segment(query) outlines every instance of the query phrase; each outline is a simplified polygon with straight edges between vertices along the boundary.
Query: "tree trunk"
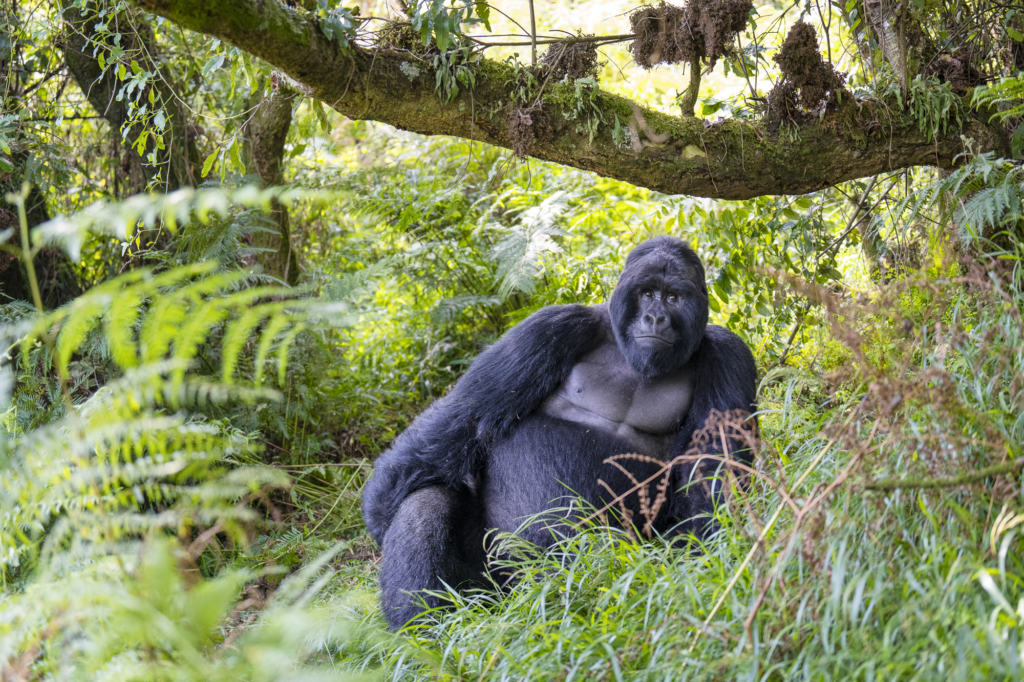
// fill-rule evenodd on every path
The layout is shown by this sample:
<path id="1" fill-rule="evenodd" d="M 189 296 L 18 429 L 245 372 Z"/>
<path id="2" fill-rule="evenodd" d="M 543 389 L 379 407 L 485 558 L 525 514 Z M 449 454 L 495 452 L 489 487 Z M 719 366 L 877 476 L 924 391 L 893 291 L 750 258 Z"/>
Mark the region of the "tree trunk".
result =
<path id="1" fill-rule="evenodd" d="M 245 127 L 247 159 L 259 177 L 261 189 L 282 184 L 284 144 L 292 121 L 292 107 L 298 93 L 288 87 L 275 75 L 272 79 L 272 92 L 261 101 Z M 292 248 L 288 209 L 274 199 L 270 215 L 277 228 L 277 233 L 259 232 L 254 236 L 254 246 L 262 250 L 257 254 L 257 260 L 266 272 L 293 285 L 298 283 L 300 273 L 296 251 Z"/>
<path id="2" fill-rule="evenodd" d="M 114 67 L 109 64 L 105 72 L 93 55 L 96 15 L 72 6 L 65 0 L 63 16 L 67 28 L 64 49 L 65 61 L 77 84 L 97 113 L 109 123 L 112 134 L 125 142 L 128 182 L 125 194 L 141 193 L 154 178 L 159 178 L 158 190 L 168 192 L 183 187 L 197 186 L 201 162 L 196 143 L 196 134 L 187 112 L 169 86 L 170 74 L 162 65 L 154 61 L 158 52 L 151 28 L 137 16 L 123 16 L 119 22 L 124 50 L 133 53 L 144 69 L 162 74 L 147 87 L 155 90 L 156 106 L 164 109 L 168 117 L 163 149 L 158 149 L 155 163 L 146 163 L 145 158 L 132 147 L 145 128 L 135 124 L 125 131 L 129 118 L 128 102 L 115 98 L 119 86 Z M 143 101 L 148 101 L 149 91 L 145 90 L 140 95 Z M 154 149 L 151 141 L 146 148 L 147 154 Z"/>
<path id="3" fill-rule="evenodd" d="M 80 294 L 81 289 L 73 263 L 60 248 L 45 247 L 36 254 L 33 261 L 43 305 L 49 308 L 58 307 Z M 13 168 L 7 172 L 0 171 L 0 233 L 13 228 L 13 234 L 7 243 L 16 249 L 20 249 L 20 223 L 17 206 L 6 201 L 7 193 L 21 193 L 31 155 L 30 140 L 19 130 L 9 141 L 11 148 L 9 160 Z M 0 30 L 0 43 L 11 47 L 0 51 L 0 113 L 16 113 L 21 106 L 22 82 L 19 56 L 13 36 Z M 0 305 L 10 299 L 31 301 L 33 297 L 29 278 L 23 261 L 11 251 L 0 250 Z M 27 223 L 30 228 L 49 219 L 44 196 L 37 187 L 32 187 L 25 201 Z M 6 3 L 0 10 L 0 26 L 13 26 L 17 19 Z"/>

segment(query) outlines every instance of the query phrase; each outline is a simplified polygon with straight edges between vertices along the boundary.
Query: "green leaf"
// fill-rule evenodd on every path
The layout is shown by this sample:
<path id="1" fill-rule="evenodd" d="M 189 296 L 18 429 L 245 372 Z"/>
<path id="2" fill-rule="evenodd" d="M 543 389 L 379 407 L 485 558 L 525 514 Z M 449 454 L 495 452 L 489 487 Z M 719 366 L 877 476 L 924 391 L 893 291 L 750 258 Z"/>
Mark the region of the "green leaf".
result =
<path id="1" fill-rule="evenodd" d="M 1024 36 L 1022 33 L 1011 26 L 1006 26 L 1005 29 L 1007 33 L 1010 38 L 1017 42 L 1024 42 Z"/>
<path id="2" fill-rule="evenodd" d="M 248 308 L 239 319 L 228 326 L 222 345 L 222 382 L 231 385 L 239 357 L 242 353 L 245 345 L 255 328 L 265 317 L 269 313 L 268 306 L 258 306 Z"/>
<path id="3" fill-rule="evenodd" d="M 312 98 L 311 102 L 311 106 L 325 132 L 330 132 L 332 128 L 321 101 Z"/>
<path id="4" fill-rule="evenodd" d="M 78 298 L 72 305 L 69 317 L 62 326 L 56 342 L 55 357 L 57 367 L 62 377 L 68 378 L 68 364 L 72 355 L 82 344 L 88 334 L 96 325 L 99 318 L 103 313 L 108 303 L 103 297 L 94 294 Z"/>
<path id="5" fill-rule="evenodd" d="M 728 301 L 729 294 L 721 284 L 720 282 L 715 282 L 712 287 L 714 292 L 717 296 L 723 303 Z"/>
<path id="6" fill-rule="evenodd" d="M 137 347 L 134 340 L 135 332 L 135 326 L 141 313 L 143 299 L 149 293 L 149 289 L 138 286 L 127 287 L 120 296 L 114 298 L 107 313 L 105 323 L 105 333 L 112 358 L 121 368 L 130 368 L 138 365 Z"/>
<path id="7" fill-rule="evenodd" d="M 208 77 L 222 65 L 225 59 L 224 55 L 214 55 L 203 66 L 202 72 L 205 77 Z"/>
<path id="8" fill-rule="evenodd" d="M 280 387 L 285 385 L 288 356 L 288 351 L 291 344 L 297 335 L 305 329 L 306 325 L 299 323 L 286 334 L 279 347 L 278 354 L 278 382 Z"/>
<path id="9" fill-rule="evenodd" d="M 218 147 L 208 156 L 204 162 L 201 173 L 201 175 L 204 179 L 208 175 L 221 149 Z"/>
<path id="10" fill-rule="evenodd" d="M 723 108 L 725 102 L 705 101 L 701 105 L 701 116 L 707 116 L 713 114 Z"/>
<path id="11" fill-rule="evenodd" d="M 435 29 L 435 37 L 438 49 L 443 52 L 446 51 L 451 43 L 448 27 L 445 21 L 441 20 L 436 22 Z"/>
<path id="12" fill-rule="evenodd" d="M 261 385 L 263 378 L 263 368 L 270 351 L 270 347 L 274 339 L 287 327 L 289 323 L 288 319 L 282 316 L 271 319 L 264 331 L 259 342 L 255 362 L 255 375 L 254 384 Z"/>
<path id="13" fill-rule="evenodd" d="M 478 0 L 475 4 L 475 10 L 477 15 L 488 31 L 491 31 L 491 26 L 489 22 L 490 14 L 490 6 L 486 0 Z"/>
<path id="14" fill-rule="evenodd" d="M 246 168 L 241 158 L 240 151 L 240 145 L 236 136 L 232 141 L 229 151 L 229 155 L 232 163 L 237 170 L 243 175 L 246 173 Z"/>
<path id="15" fill-rule="evenodd" d="M 242 587 L 252 576 L 246 571 L 236 571 L 213 580 L 199 582 L 194 588 L 184 591 L 188 605 L 185 611 L 190 627 L 191 634 L 204 644 L 212 640 L 216 628 L 226 617 L 235 603 Z M 174 565 L 172 560 L 169 564 Z"/>

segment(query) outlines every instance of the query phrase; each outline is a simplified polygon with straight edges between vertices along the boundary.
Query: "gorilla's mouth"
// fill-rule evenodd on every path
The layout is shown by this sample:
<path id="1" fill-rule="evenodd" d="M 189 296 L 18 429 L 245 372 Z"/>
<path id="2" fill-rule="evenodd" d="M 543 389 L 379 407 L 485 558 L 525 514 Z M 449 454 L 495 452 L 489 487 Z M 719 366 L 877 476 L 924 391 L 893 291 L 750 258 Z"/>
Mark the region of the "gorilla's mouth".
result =
<path id="1" fill-rule="evenodd" d="M 673 342 L 663 337 L 655 335 L 638 335 L 634 337 L 636 340 L 645 339 L 651 339 L 659 342 L 667 346 L 671 346 Z"/>

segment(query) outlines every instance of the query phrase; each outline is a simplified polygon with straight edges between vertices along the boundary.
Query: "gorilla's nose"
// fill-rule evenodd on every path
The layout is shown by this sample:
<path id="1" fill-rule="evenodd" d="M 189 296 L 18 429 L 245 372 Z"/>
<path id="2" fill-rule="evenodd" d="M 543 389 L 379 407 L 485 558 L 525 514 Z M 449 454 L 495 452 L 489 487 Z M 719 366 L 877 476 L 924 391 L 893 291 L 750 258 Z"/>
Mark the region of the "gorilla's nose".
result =
<path id="1" fill-rule="evenodd" d="M 668 321 L 667 316 L 663 313 L 659 312 L 655 313 L 649 312 L 644 314 L 643 320 L 648 329 L 656 333 L 664 332 L 668 327 Z"/>

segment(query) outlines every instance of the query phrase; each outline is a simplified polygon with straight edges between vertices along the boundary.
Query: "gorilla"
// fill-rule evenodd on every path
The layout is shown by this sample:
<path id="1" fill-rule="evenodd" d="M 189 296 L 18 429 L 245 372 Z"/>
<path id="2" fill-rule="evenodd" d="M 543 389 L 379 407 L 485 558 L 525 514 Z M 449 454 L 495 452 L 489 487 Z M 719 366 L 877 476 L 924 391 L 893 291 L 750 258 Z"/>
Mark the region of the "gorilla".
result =
<path id="1" fill-rule="evenodd" d="M 610 301 L 596 306 L 564 305 L 545 307 L 517 325 L 479 356 L 446 397 L 433 402 L 378 460 L 363 495 L 363 514 L 371 535 L 383 548 L 381 582 L 383 611 L 392 629 L 399 628 L 442 600 L 417 592 L 484 583 L 487 573 L 486 533 L 492 530 L 514 532 L 544 548 L 554 542 L 550 526 L 538 522 L 522 527 L 525 520 L 579 498 L 596 506 L 606 505 L 619 494 L 666 468 L 661 464 L 685 453 L 714 410 L 755 412 L 756 367 L 751 351 L 736 334 L 708 322 L 708 296 L 703 265 L 694 251 L 681 239 L 661 235 L 632 249 Z M 706 465 L 688 460 L 669 469 L 667 495 L 651 524 L 662 535 L 706 534 L 718 492 L 699 481 Z M 749 448 L 738 441 L 701 446 L 701 453 L 728 452 L 749 463 Z M 626 504 L 626 516 L 639 518 L 640 506 L 635 495 Z M 608 459 L 632 452 L 642 457 Z"/>

